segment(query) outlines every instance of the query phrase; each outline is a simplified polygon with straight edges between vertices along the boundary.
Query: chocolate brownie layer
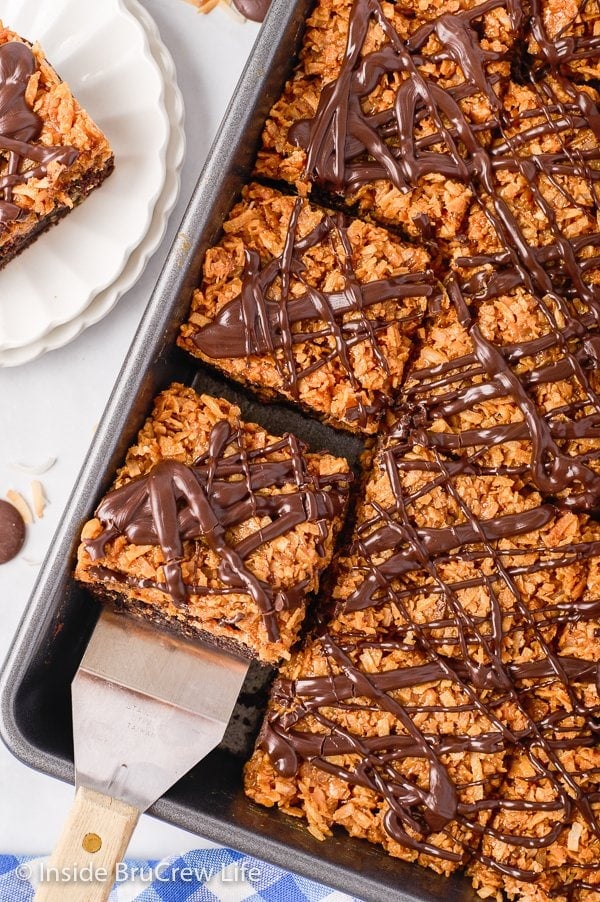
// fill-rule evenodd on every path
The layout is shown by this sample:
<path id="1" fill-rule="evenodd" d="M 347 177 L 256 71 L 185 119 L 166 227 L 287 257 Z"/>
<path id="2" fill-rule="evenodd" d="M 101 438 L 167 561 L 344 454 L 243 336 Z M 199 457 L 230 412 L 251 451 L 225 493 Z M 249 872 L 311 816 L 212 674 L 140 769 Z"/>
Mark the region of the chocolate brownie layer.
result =
<path id="1" fill-rule="evenodd" d="M 349 476 L 347 462 L 326 453 L 310 453 L 292 434 L 277 439 L 255 424 L 241 422 L 238 408 L 223 400 L 200 395 L 177 383 L 157 397 L 153 411 L 117 475 L 113 489 L 101 502 L 94 517 L 83 529 L 76 576 L 100 595 L 135 613 L 190 635 L 204 635 L 270 663 L 287 656 L 301 625 L 308 595 L 317 590 L 320 572 L 327 566 L 346 507 Z"/>
<path id="2" fill-rule="evenodd" d="M 0 100 L 3 110 L 0 139 L 0 268 L 83 199 L 107 177 L 113 169 L 114 159 L 107 139 L 73 97 L 70 90 L 46 61 L 41 47 L 37 44 L 32 46 L 0 23 Z"/>

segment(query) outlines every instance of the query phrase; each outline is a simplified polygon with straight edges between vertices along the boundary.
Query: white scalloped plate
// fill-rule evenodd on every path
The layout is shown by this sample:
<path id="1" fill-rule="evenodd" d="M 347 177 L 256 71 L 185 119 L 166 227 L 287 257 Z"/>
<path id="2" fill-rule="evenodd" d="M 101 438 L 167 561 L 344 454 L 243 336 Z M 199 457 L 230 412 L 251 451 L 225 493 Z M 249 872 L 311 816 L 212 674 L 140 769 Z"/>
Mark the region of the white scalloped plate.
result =
<path id="1" fill-rule="evenodd" d="M 171 56 L 161 39 L 155 22 L 137 0 L 125 0 L 127 7 L 137 15 L 147 32 L 150 47 L 163 74 L 165 86 L 165 106 L 170 119 L 171 129 L 166 154 L 166 177 L 163 190 L 156 203 L 151 224 L 143 240 L 131 255 L 121 275 L 106 289 L 97 294 L 83 312 L 68 322 L 53 329 L 40 339 L 23 347 L 0 351 L 0 367 L 17 366 L 28 362 L 51 350 L 64 346 L 76 338 L 86 328 L 98 322 L 112 310 L 121 296 L 137 281 L 150 257 L 161 243 L 165 233 L 169 216 L 177 200 L 180 186 L 180 172 L 185 150 L 184 115 L 183 99 L 176 81 L 175 67 Z"/>
<path id="2" fill-rule="evenodd" d="M 0 352 L 30 346 L 59 326 L 77 319 L 100 293 L 113 286 L 152 225 L 155 207 L 166 183 L 166 155 L 172 126 L 165 107 L 163 74 L 150 45 L 148 35 L 140 20 L 119 0 L 89 3 L 78 0 L 55 0 L 51 3 L 41 3 L 37 0 L 0 0 L 0 17 L 6 25 L 28 39 L 39 41 L 52 65 L 71 87 L 74 94 L 109 138 L 115 154 L 115 170 L 106 183 L 0 272 Z"/>

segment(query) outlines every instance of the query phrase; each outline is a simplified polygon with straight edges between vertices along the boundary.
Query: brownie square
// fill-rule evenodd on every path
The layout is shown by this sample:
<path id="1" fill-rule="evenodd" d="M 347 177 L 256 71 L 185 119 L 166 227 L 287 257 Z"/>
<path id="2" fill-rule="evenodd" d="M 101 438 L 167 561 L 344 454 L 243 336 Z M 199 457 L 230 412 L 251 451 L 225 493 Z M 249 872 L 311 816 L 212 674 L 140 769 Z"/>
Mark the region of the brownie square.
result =
<path id="1" fill-rule="evenodd" d="M 0 267 L 4 266 L 39 235 L 78 204 L 109 175 L 114 166 L 113 153 L 105 136 L 78 103 L 67 86 L 47 61 L 39 44 L 32 45 L 0 23 Z"/>
<path id="2" fill-rule="evenodd" d="M 76 576 L 101 598 L 142 617 L 193 637 L 203 637 L 270 664 L 288 656 L 303 621 L 308 596 L 317 590 L 320 574 L 330 561 L 335 538 L 345 512 L 350 476 L 347 461 L 327 453 L 310 453 L 295 436 L 272 437 L 261 426 L 241 421 L 239 409 L 224 400 L 198 394 L 183 385 L 174 384 L 157 398 L 154 409 L 117 474 L 113 490 L 100 502 L 95 517 L 83 527 Z"/>
<path id="3" fill-rule="evenodd" d="M 406 363 L 413 348 L 412 338 L 425 312 L 439 294 L 427 251 L 407 244 L 380 227 L 331 212 L 263 185 L 250 184 L 224 224 L 224 238 L 206 253 L 201 285 L 194 293 L 189 319 L 182 327 L 179 344 L 195 356 L 220 368 L 229 376 L 253 388 L 265 398 L 282 396 L 332 425 L 372 434 L 399 391 Z"/>
<path id="4" fill-rule="evenodd" d="M 600 441 L 598 434 L 600 399 L 597 359 L 597 336 L 592 328 L 576 328 L 576 301 L 547 295 L 542 299 L 523 288 L 498 279 L 498 290 L 477 294 L 476 286 L 459 276 L 446 282 L 449 300 L 435 317 L 428 318 L 420 333 L 420 347 L 407 370 L 402 396 L 398 400 L 394 429 L 424 447 L 474 461 L 482 474 L 504 469 L 532 483 L 542 496 L 573 510 L 594 511 L 600 507 Z"/>

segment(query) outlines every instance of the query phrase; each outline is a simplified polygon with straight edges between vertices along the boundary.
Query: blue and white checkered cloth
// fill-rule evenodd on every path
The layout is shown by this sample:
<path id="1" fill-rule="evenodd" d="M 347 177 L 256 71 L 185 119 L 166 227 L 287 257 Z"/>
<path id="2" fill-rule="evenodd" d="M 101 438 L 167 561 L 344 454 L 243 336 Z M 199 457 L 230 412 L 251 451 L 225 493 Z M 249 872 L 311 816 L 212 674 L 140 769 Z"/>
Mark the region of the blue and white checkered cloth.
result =
<path id="1" fill-rule="evenodd" d="M 159 861 L 128 860 L 120 865 L 115 886 L 110 896 L 110 902 L 209 902 L 361 902 L 344 894 L 231 849 L 219 848 L 195 849 L 180 856 Z M 0 902 L 32 902 L 37 884 L 47 876 L 47 859 L 27 856 L 0 855 Z"/>

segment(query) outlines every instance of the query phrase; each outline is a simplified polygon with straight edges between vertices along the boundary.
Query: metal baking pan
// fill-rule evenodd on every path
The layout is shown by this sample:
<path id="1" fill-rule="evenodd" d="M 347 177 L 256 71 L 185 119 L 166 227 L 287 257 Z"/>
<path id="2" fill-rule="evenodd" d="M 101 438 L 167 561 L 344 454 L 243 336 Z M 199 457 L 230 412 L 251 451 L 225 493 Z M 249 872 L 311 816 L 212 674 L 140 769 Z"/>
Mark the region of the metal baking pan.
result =
<path id="1" fill-rule="evenodd" d="M 294 431 L 314 449 L 326 447 L 355 461 L 362 447 L 354 436 L 339 434 L 282 405 L 262 405 L 241 390 L 197 365 L 174 345 L 178 326 L 185 316 L 206 248 L 218 238 L 223 220 L 249 176 L 266 115 L 290 73 L 311 0 L 274 0 L 195 190 L 182 223 L 118 379 L 41 571 L 0 679 L 0 734 L 10 749 L 24 763 L 54 777 L 73 783 L 73 765 L 70 684 L 96 620 L 98 608 L 87 592 L 70 578 L 81 525 L 89 518 L 151 407 L 153 397 L 175 379 L 237 402 L 247 419 L 264 423 L 272 432 Z M 150 810 L 153 815 L 210 839 L 234 847 L 367 900 L 475 902 L 476 897 L 465 877 L 446 880 L 427 870 L 393 859 L 369 843 L 350 838 L 343 830 L 322 844 L 312 837 L 301 822 L 250 802 L 243 794 L 242 773 L 267 696 L 261 669 L 251 671 L 225 742 L 189 774 Z"/>

